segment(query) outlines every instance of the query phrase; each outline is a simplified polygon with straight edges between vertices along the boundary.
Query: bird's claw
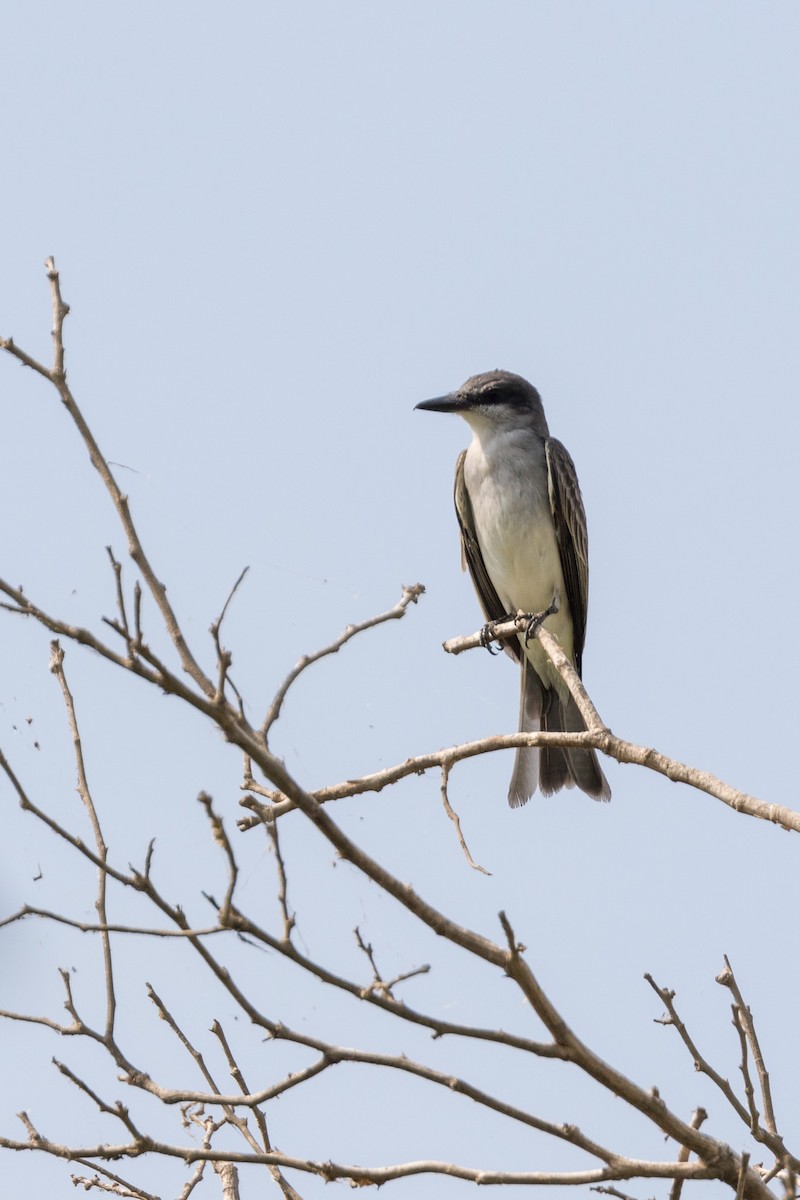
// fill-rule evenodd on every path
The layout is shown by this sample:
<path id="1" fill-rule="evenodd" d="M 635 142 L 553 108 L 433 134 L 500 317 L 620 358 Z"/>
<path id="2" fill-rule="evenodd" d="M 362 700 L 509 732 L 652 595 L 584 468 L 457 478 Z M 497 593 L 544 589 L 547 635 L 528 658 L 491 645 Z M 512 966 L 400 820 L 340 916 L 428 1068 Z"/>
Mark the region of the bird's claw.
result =
<path id="1" fill-rule="evenodd" d="M 500 652 L 501 647 L 499 645 L 495 648 L 492 644 L 495 636 L 495 622 L 487 622 L 483 627 L 480 634 L 480 645 L 488 650 L 490 654 L 494 655 Z"/>
<path id="2" fill-rule="evenodd" d="M 525 614 L 521 619 L 525 621 L 524 630 L 524 640 L 526 647 L 529 642 L 536 634 L 539 628 L 549 616 L 553 615 L 558 612 L 560 605 L 557 597 L 555 595 L 549 607 L 537 614 Z"/>
<path id="3" fill-rule="evenodd" d="M 480 645 L 485 648 L 493 655 L 500 653 L 503 648 L 502 643 L 498 643 L 494 648 L 492 644 L 496 639 L 496 631 L 498 626 L 509 620 L 514 619 L 515 614 L 510 613 L 497 620 L 487 622 L 483 627 L 480 634 Z"/>

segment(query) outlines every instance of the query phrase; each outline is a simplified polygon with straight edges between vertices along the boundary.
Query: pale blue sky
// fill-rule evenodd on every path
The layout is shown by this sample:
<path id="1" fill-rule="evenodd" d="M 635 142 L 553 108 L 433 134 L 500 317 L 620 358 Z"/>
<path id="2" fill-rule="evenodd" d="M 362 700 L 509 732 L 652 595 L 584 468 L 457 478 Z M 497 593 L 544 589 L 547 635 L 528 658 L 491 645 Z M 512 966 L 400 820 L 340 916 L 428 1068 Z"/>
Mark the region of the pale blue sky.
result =
<path id="1" fill-rule="evenodd" d="M 440 641 L 478 627 L 479 610 L 460 566 L 450 484 L 467 426 L 411 410 L 477 371 L 501 366 L 525 374 L 541 389 L 552 431 L 574 455 L 589 516 L 592 579 L 585 680 L 613 731 L 699 765 L 764 798 L 797 808 L 795 707 L 797 558 L 800 9 L 796 3 L 590 2 L 206 4 L 16 4 L 4 13 L 0 68 L 3 116 L 0 332 L 46 356 L 51 325 L 42 260 L 55 254 L 69 304 L 68 365 L 75 393 L 129 495 L 152 558 L 199 652 L 212 661 L 207 629 L 243 565 L 252 568 L 226 626 L 238 681 L 255 716 L 298 656 L 399 598 L 401 582 L 428 586 L 419 608 L 321 665 L 296 688 L 273 740 L 300 782 L 313 787 L 516 725 L 518 684 L 510 663 L 479 653 L 447 659 Z M 796 840 L 641 771 L 609 765 L 610 807 L 571 793 L 509 812 L 505 798 L 511 756 L 495 756 L 454 770 L 450 790 L 475 856 L 494 872 L 489 880 L 466 869 L 441 808 L 434 774 L 336 814 L 428 898 L 494 937 L 497 909 L 506 908 L 541 979 L 586 1041 L 645 1085 L 655 1084 L 684 1117 L 704 1102 L 712 1131 L 742 1147 L 746 1140 L 663 1028 L 643 971 L 675 987 L 721 1072 L 735 1078 L 739 1061 L 725 994 L 712 981 L 728 952 L 758 1019 L 784 1128 L 798 1127 Z M 207 920 L 199 889 L 222 884 L 194 796 L 205 787 L 234 823 L 239 766 L 215 733 L 73 649 L 68 656 L 109 842 L 124 867 L 157 835 L 163 871 L 192 872 L 173 893 Z M 0 362 L 3 575 L 67 618 L 92 624 L 114 607 L 104 545 L 125 546 L 77 436 L 43 382 Z M 585 1160 L 476 1116 L 465 1102 L 450 1113 L 409 1087 L 398 1110 L 371 1078 L 370 1119 L 355 1125 L 342 1103 L 344 1072 L 278 1107 L 274 1139 L 286 1151 L 367 1162 L 452 1155 L 475 1166 L 553 1167 Z M 47 638 L 11 619 L 0 622 L 0 742 L 41 801 L 79 827 L 67 737 L 47 666 Z M 294 820 L 285 833 L 301 933 L 318 953 L 341 953 L 359 973 L 349 931 L 360 921 L 399 971 L 440 954 Z M 663 1143 L 584 1085 L 543 1063 L 528 1080 L 397 1028 L 388 1042 L 492 1084 L 498 1074 L 518 1099 L 635 1153 L 663 1156 Z M 176 1086 L 194 1076 L 142 999 L 143 977 L 172 1000 L 200 1041 L 214 1016 L 234 1027 L 234 1011 L 170 947 L 132 948 L 131 1035 Z M 27 1107 L 53 1137 L 97 1124 L 48 1065 L 78 1048 L 0 1026 L 1 1131 L 13 1134 L 17 1109 Z M 0 787 L 7 853 L 0 888 L 3 913 L 27 900 L 91 914 L 94 881 L 16 811 L 7 787 Z M 32 925 L 2 932 L 4 1005 L 61 1014 L 56 966 L 76 964 L 78 987 L 96 971 L 97 948 Z M 258 954 L 241 961 L 280 1019 L 322 1023 L 333 1041 L 373 1037 L 373 1023 Z M 507 992 L 444 953 L 460 972 L 409 984 L 408 999 L 453 1017 L 529 1026 Z M 272 860 L 254 834 L 242 840 L 246 900 L 268 920 L 274 893 Z M 41 1159 L 8 1159 L 4 1178 L 59 1199 L 74 1194 L 66 1169 Z M 291 1055 L 252 1038 L 252 1076 L 264 1079 Z M 455 1196 L 453 1183 L 393 1184 L 392 1196 Z M 304 1198 L 330 1194 L 317 1181 L 296 1181 Z M 159 1194 L 180 1191 L 180 1167 Z M 108 1096 L 126 1095 L 106 1070 Z"/>

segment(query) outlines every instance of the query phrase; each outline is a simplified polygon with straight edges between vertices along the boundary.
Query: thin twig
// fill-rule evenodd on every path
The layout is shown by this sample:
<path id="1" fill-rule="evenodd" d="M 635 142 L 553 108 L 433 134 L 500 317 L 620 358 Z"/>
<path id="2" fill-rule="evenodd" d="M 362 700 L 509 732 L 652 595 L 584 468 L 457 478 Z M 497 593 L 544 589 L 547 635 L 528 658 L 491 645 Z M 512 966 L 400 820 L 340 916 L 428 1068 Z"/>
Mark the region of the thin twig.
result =
<path id="1" fill-rule="evenodd" d="M 383 981 L 375 960 L 372 944 L 364 941 L 360 930 L 357 925 L 354 930 L 354 935 L 359 948 L 368 960 L 373 973 L 373 983 L 378 986 L 379 990 L 385 991 Z"/>
<path id="2" fill-rule="evenodd" d="M 156 1194 L 146 1191 L 129 1181 L 113 1173 L 98 1163 L 92 1162 L 79 1158 L 76 1162 L 96 1172 L 93 1179 L 72 1174 L 70 1177 L 74 1186 L 81 1187 L 87 1192 L 91 1190 L 105 1191 L 112 1195 L 129 1198 L 133 1200 L 161 1200 Z"/>
<path id="3" fill-rule="evenodd" d="M 130 650 L 132 641 L 128 623 L 127 612 L 122 584 L 122 565 L 115 557 L 111 546 L 106 546 L 106 550 L 110 560 L 114 574 L 117 599 L 117 607 L 119 613 L 122 633 Z"/>
<path id="4" fill-rule="evenodd" d="M 699 1106 L 693 1114 L 690 1124 L 693 1129 L 699 1129 L 708 1117 L 706 1110 Z M 683 1179 L 675 1179 L 671 1188 L 669 1200 L 680 1200 L 683 1184 Z M 681 1146 L 677 1157 L 677 1161 L 682 1162 L 688 1162 L 690 1155 L 689 1149 L 685 1146 Z"/>
<path id="5" fill-rule="evenodd" d="M 194 1172 L 186 1182 L 179 1195 L 177 1200 L 187 1200 L 194 1190 L 202 1181 L 207 1163 L 204 1160 L 196 1164 Z"/>
<path id="6" fill-rule="evenodd" d="M 403 618 L 410 603 L 416 604 L 425 590 L 422 584 L 403 585 L 401 600 L 390 609 L 383 613 L 356 624 L 349 625 L 333 642 L 319 650 L 303 656 L 285 678 L 275 695 L 262 724 L 261 731 L 266 742 L 272 727 L 278 719 L 288 691 L 297 678 L 312 664 L 327 656 L 337 653 L 346 643 L 362 632 L 390 620 Z"/>
<path id="7" fill-rule="evenodd" d="M 201 1127 L 203 1131 L 202 1142 L 204 1149 L 211 1149 L 213 1136 L 220 1126 L 212 1118 L 205 1118 L 200 1114 L 193 1113 L 190 1118 L 191 1122 Z M 191 1193 L 201 1182 L 205 1172 L 207 1161 L 201 1161 L 196 1164 L 194 1172 L 186 1182 L 179 1195 L 178 1200 L 187 1200 Z M 189 1122 L 184 1120 L 185 1127 L 189 1128 Z"/>
<path id="8" fill-rule="evenodd" d="M 278 899 L 281 910 L 283 922 L 283 942 L 291 945 L 292 937 L 292 932 L 296 924 L 296 914 L 290 911 L 288 904 L 288 887 L 286 870 L 279 839 L 278 828 L 275 823 L 268 823 L 265 827 L 275 854 L 278 877 Z"/>
<path id="9" fill-rule="evenodd" d="M 175 614 L 168 600 L 165 586 L 158 579 L 144 550 L 131 516 L 127 497 L 120 489 L 115 478 L 69 388 L 64 364 L 65 356 L 63 336 L 63 323 L 70 309 L 61 296 L 59 275 L 51 256 L 45 264 L 50 285 L 53 316 L 52 334 L 54 351 L 53 367 L 49 370 L 17 347 L 11 339 L 0 340 L 0 346 L 53 384 L 88 450 L 90 459 L 110 495 L 127 537 L 129 554 L 141 572 L 159 610 L 170 638 L 177 652 L 184 670 L 209 699 L 214 696 L 214 686 L 199 666 L 190 651 Z"/>
<path id="10" fill-rule="evenodd" d="M 147 994 L 158 1010 L 161 1017 L 169 1026 L 195 1062 L 212 1091 L 215 1097 L 221 1094 L 210 1072 L 205 1063 L 202 1053 L 196 1049 L 179 1025 L 150 983 L 146 985 Z M 183 1099 L 192 1099 L 192 1097 L 184 1095 Z"/>
<path id="11" fill-rule="evenodd" d="M 735 1195 L 735 1200 L 743 1200 L 746 1185 L 747 1173 L 750 1157 L 749 1152 L 743 1152 L 741 1156 L 741 1165 Z"/>
<path id="12" fill-rule="evenodd" d="M 368 999 L 377 993 L 388 1000 L 396 1003 L 392 990 L 400 983 L 420 976 L 430 972 L 430 965 L 426 964 L 399 974 L 391 980 L 384 980 L 377 966 L 372 945 L 364 941 L 359 928 L 354 929 L 357 944 L 369 961 L 373 972 L 373 982 L 358 993 L 360 999 Z"/>
<path id="13" fill-rule="evenodd" d="M 692 1057 L 695 1069 L 712 1080 L 739 1117 L 749 1127 L 749 1115 L 746 1108 L 736 1095 L 729 1081 L 721 1076 L 708 1062 L 700 1052 L 680 1016 L 674 1003 L 675 994 L 674 990 L 660 987 L 649 973 L 645 973 L 644 978 L 659 997 L 667 1009 L 669 1017 L 657 1019 L 660 1024 L 673 1026 Z"/>
<path id="14" fill-rule="evenodd" d="M 250 568 L 246 565 L 241 572 L 230 591 L 219 616 L 213 623 L 211 627 L 211 632 L 215 639 L 219 638 L 220 631 L 228 609 L 235 595 L 247 574 Z"/>
<path id="15" fill-rule="evenodd" d="M 229 606 L 250 567 L 245 567 L 231 589 L 218 618 L 212 623 L 210 630 L 214 643 L 217 657 L 218 671 L 218 679 L 216 693 L 216 699 L 218 703 L 223 703 L 226 683 L 230 684 L 237 698 L 240 711 L 244 712 L 244 702 L 239 690 L 229 676 L 229 671 L 232 661 L 232 656 L 230 652 L 224 649 L 221 643 L 221 627 Z"/>
<path id="16" fill-rule="evenodd" d="M 130 1117 L 128 1109 L 119 1101 L 110 1104 L 102 1100 L 95 1090 L 65 1064 L 54 1058 L 53 1063 L 62 1075 L 93 1101 L 101 1113 L 115 1117 L 119 1119 L 129 1134 L 137 1141 L 142 1141 L 142 1136 Z"/>
<path id="17" fill-rule="evenodd" d="M 67 713 L 73 744 L 78 780 L 78 792 L 86 809 L 93 832 L 99 862 L 97 899 L 95 906 L 101 926 L 107 926 L 107 867 L 108 853 L 89 786 L 85 766 L 82 745 L 73 698 L 64 671 L 64 652 L 57 640 L 51 643 L 50 669 L 59 682 Z M 106 1040 L 113 1036 L 116 1007 L 116 1001 L 110 939 L 109 932 L 105 928 L 101 933 L 106 991 Z"/>
<path id="18" fill-rule="evenodd" d="M 724 955 L 725 969 L 717 978 L 717 982 L 726 987 L 731 991 L 755 1063 L 762 1095 L 765 1122 L 767 1130 L 774 1135 L 779 1136 L 776 1123 L 769 1078 L 762 1054 L 750 1008 L 745 1002 L 737 983 L 728 957 Z"/>
<path id="19" fill-rule="evenodd" d="M 222 1028 L 218 1021 L 214 1021 L 210 1029 L 219 1040 L 227 1059 L 230 1072 L 235 1081 L 241 1089 L 243 1094 L 247 1094 L 250 1090 L 235 1058 Z M 291 1185 L 277 1166 L 270 1166 L 269 1170 L 280 1189 L 286 1200 L 301 1200 L 300 1196 Z M 252 1110 L 259 1130 L 264 1150 L 268 1152 L 272 1150 L 272 1146 L 267 1127 L 266 1120 L 263 1110 L 260 1106 L 254 1106 Z"/>
<path id="20" fill-rule="evenodd" d="M 136 648 L 140 647 L 143 639 L 142 635 L 141 616 L 142 594 L 141 586 L 137 580 L 134 585 L 134 644 Z"/>
<path id="21" fill-rule="evenodd" d="M 205 808 L 212 830 L 214 840 L 223 850 L 228 861 L 229 877 L 225 897 L 219 912 L 219 922 L 221 926 L 226 926 L 229 919 L 234 893 L 238 877 L 238 868 L 230 841 L 227 835 L 222 818 L 214 811 L 212 798 L 207 792 L 201 792 L 198 796 L 198 802 Z"/>
<path id="22" fill-rule="evenodd" d="M 181 1102 L 196 1101 L 205 1104 L 219 1104 L 224 1111 L 227 1122 L 238 1130 L 253 1151 L 258 1152 L 260 1148 L 248 1126 L 246 1119 L 238 1115 L 236 1108 L 238 1098 L 227 1098 L 223 1097 L 205 1062 L 203 1055 L 191 1042 L 149 983 L 146 988 L 150 997 L 156 1005 L 161 1016 L 165 1020 L 192 1057 L 211 1088 L 211 1095 L 185 1095 L 181 1097 Z M 169 1103 L 165 1098 L 165 1090 L 153 1084 L 151 1080 L 137 1078 L 134 1082 L 155 1094 L 164 1102 Z"/>
<path id="23" fill-rule="evenodd" d="M 231 927 L 258 942 L 283 954 L 321 981 L 368 1002 L 406 1021 L 429 1029 L 435 1038 L 460 1037 L 501 1045 L 540 1057 L 562 1059 L 566 1056 L 561 1049 L 550 1042 L 539 1042 L 502 1030 L 496 1030 L 445 1021 L 438 1017 L 420 1012 L 380 991 L 367 988 L 336 974 L 303 954 L 293 945 L 273 936 L 242 913 L 234 909 L 231 919 Z M 430 968 L 423 966 L 408 974 L 424 974 Z"/>
<path id="24" fill-rule="evenodd" d="M 757 1140 L 768 1147 L 781 1163 L 787 1155 L 796 1167 L 800 1165 L 798 1158 L 789 1154 L 780 1135 L 763 1127 L 758 1121 L 758 1113 L 753 1117 L 754 1105 L 745 1106 L 736 1095 L 728 1080 L 723 1078 L 700 1053 L 685 1025 L 678 1015 L 674 1002 L 675 992 L 658 986 L 649 973 L 644 977 L 668 1009 L 668 1017 L 659 1019 L 660 1024 L 673 1025 L 693 1058 L 695 1069 L 710 1078 L 719 1089 L 735 1112 Z M 716 979 L 724 986 L 730 987 L 728 975 L 732 973 L 726 959 L 726 968 Z M 743 1062 L 746 1063 L 745 1050 L 743 1046 Z M 734 1018 L 734 1025 L 743 1038 Z M 743 1068 L 746 1083 L 749 1077 Z"/>
<path id="25" fill-rule="evenodd" d="M 750 1131 L 756 1137 L 759 1129 L 759 1114 L 755 1101 L 755 1091 L 748 1063 L 748 1041 L 739 1006 L 735 1003 L 731 1005 L 732 1023 L 737 1033 L 740 1045 L 740 1069 L 744 1083 L 745 1095 L 750 1118 Z"/>
<path id="26" fill-rule="evenodd" d="M 41 909 L 28 905 L 23 905 L 17 912 L 0 920 L 0 928 L 16 923 L 28 917 L 33 917 L 54 922 L 82 932 L 127 934 L 143 937 L 183 939 L 194 937 L 204 937 L 222 933 L 230 935 L 231 931 L 229 926 L 219 924 L 203 928 L 169 929 L 141 926 L 131 926 L 114 923 L 101 924 L 81 921 L 53 911 Z"/>
<path id="27" fill-rule="evenodd" d="M 447 815 L 455 827 L 459 843 L 469 865 L 474 869 L 488 876 L 492 873 L 474 860 L 465 840 L 458 815 L 450 804 L 448 794 L 448 781 L 450 768 L 449 764 L 442 764 L 441 795 L 444 808 Z"/>

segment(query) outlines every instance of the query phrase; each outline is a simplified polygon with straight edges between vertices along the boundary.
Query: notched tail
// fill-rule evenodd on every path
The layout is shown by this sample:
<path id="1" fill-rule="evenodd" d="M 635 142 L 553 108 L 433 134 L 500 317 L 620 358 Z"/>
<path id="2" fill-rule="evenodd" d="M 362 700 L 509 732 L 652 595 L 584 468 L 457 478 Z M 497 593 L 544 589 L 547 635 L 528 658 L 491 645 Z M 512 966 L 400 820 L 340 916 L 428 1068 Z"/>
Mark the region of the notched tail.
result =
<path id="1" fill-rule="evenodd" d="M 557 747 L 520 747 L 516 752 L 508 796 L 509 805 L 513 808 L 521 807 L 533 796 L 538 788 L 545 797 L 566 788 L 577 787 L 595 800 L 608 801 L 611 797 L 611 790 L 593 749 L 564 749 Z M 522 661 L 519 730 L 523 732 L 584 732 L 585 725 L 573 698 L 562 701 L 554 689 L 546 689 L 526 658 Z"/>

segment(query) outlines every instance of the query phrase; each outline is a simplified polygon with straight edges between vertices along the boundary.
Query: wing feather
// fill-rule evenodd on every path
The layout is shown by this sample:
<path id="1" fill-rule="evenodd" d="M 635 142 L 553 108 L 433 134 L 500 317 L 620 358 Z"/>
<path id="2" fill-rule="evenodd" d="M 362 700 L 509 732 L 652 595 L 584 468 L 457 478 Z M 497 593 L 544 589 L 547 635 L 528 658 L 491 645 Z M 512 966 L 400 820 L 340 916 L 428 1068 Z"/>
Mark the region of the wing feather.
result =
<path id="1" fill-rule="evenodd" d="M 585 636 L 588 606 L 588 541 L 586 517 L 574 464 L 567 450 L 557 439 L 547 438 L 545 444 L 548 473 L 548 490 L 567 595 L 573 622 L 573 638 L 576 667 L 580 675 Z"/>

